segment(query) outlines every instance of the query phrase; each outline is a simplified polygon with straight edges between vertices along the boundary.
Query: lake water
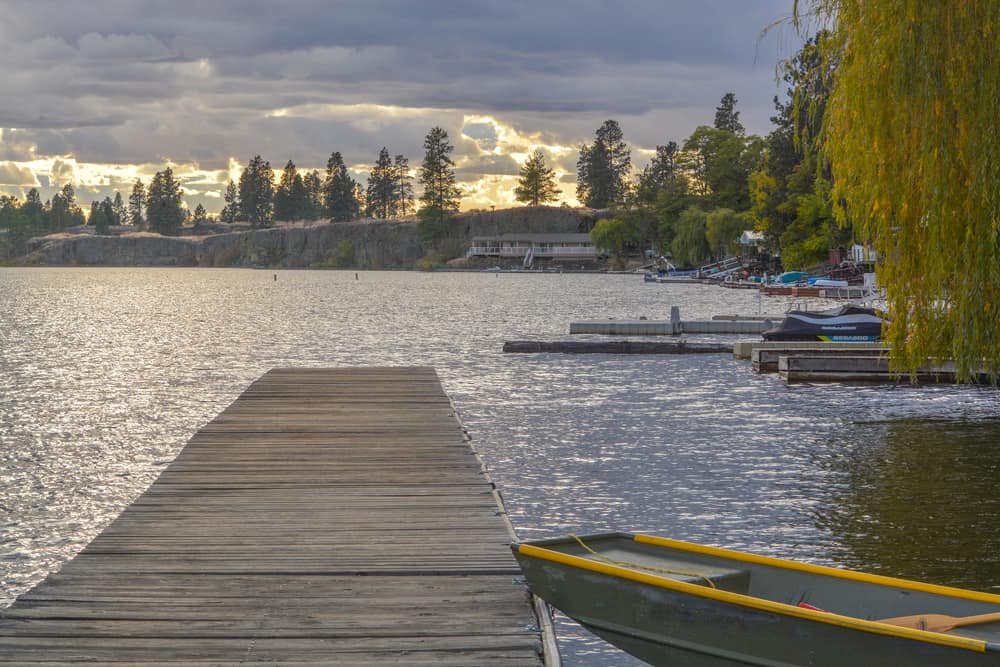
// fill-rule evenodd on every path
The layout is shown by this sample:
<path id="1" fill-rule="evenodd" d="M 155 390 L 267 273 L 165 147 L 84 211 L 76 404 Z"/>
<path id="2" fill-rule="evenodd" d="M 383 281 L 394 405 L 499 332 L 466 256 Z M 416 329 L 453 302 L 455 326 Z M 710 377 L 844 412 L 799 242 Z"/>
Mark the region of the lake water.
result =
<path id="1" fill-rule="evenodd" d="M 504 339 L 566 337 L 569 321 L 609 317 L 665 319 L 674 304 L 686 319 L 759 311 L 755 293 L 709 286 L 644 284 L 637 275 L 526 274 L 148 269 L 0 269 L 0 606 L 7 604 L 75 554 L 154 480 L 190 437 L 265 371 L 276 366 L 434 365 L 500 489 L 521 539 L 608 530 L 633 530 L 784 557 L 1000 593 L 1000 394 L 992 389 L 900 386 L 784 385 L 773 375 L 758 375 L 728 355 L 654 356 L 570 355 L 503 355 Z M 639 664 L 559 617 L 560 648 L 567 666 Z M 763 311 L 781 314 L 788 302 L 766 297 Z"/>

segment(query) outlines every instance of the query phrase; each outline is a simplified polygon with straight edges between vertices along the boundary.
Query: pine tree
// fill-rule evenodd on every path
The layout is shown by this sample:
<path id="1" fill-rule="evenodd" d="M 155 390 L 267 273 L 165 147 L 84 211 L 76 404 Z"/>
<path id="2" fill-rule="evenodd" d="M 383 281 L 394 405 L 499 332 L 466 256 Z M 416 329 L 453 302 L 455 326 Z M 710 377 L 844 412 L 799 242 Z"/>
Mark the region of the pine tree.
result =
<path id="1" fill-rule="evenodd" d="M 268 162 L 263 160 L 260 155 L 256 155 L 251 160 L 241 175 L 239 185 L 239 211 L 240 217 L 250 223 L 251 227 L 256 228 L 268 226 L 272 219 L 274 190 L 274 179 L 273 172 Z"/>
<path id="2" fill-rule="evenodd" d="M 179 182 L 174 178 L 171 167 L 155 174 L 148 188 L 146 202 L 147 220 L 150 231 L 165 235 L 174 235 L 179 233 L 185 215 L 181 205 L 182 195 Z"/>
<path id="3" fill-rule="evenodd" d="M 660 191 L 678 177 L 677 159 L 678 155 L 678 146 L 676 142 L 671 141 L 664 145 L 656 145 L 655 156 L 639 176 L 638 185 L 638 197 L 641 202 L 648 204 L 655 202 Z"/>
<path id="4" fill-rule="evenodd" d="M 392 162 L 387 148 L 383 147 L 380 152 L 378 158 L 369 175 L 366 192 L 366 215 L 381 219 L 387 219 L 395 214 L 394 195 L 396 180 Z"/>
<path id="5" fill-rule="evenodd" d="M 133 186 L 128 205 L 128 220 L 130 224 L 137 228 L 142 228 L 144 224 L 143 214 L 146 207 L 146 193 L 144 185 L 141 180 L 137 178 Z"/>
<path id="6" fill-rule="evenodd" d="M 220 221 L 226 223 L 234 223 L 238 220 L 240 207 L 239 206 L 239 193 L 236 184 L 230 179 L 224 197 L 225 205 L 220 214 Z"/>
<path id="7" fill-rule="evenodd" d="M 111 225 L 117 226 L 117 215 L 114 209 L 114 204 L 110 197 L 106 197 L 100 204 L 100 208 L 105 225 L 103 230 L 97 230 L 97 234 L 107 234 Z"/>
<path id="8" fill-rule="evenodd" d="M 623 200 L 628 190 L 628 179 L 631 168 L 630 150 L 623 140 L 623 134 L 616 120 L 607 120 L 596 132 L 594 144 L 582 144 L 577 165 L 577 196 L 584 205 L 593 208 L 606 208 Z"/>
<path id="9" fill-rule="evenodd" d="M 24 205 L 20 205 L 15 197 L 3 195 L 0 198 L 0 229 L 5 230 L 6 234 L 0 236 L 0 251 L 6 246 L 7 253 L 14 255 L 19 252 L 18 247 L 31 236 L 31 227 L 24 209 Z"/>
<path id="10" fill-rule="evenodd" d="M 409 172 L 408 158 L 401 154 L 395 156 L 393 166 L 394 183 L 393 192 L 393 204 L 394 216 L 399 217 L 409 215 L 413 208 L 413 193 L 412 178 Z"/>
<path id="11" fill-rule="evenodd" d="M 75 192 L 71 184 L 67 183 L 62 189 L 53 196 L 48 213 L 49 221 L 48 228 L 52 231 L 59 232 L 78 224 L 85 224 L 85 217 L 75 202 Z"/>
<path id="12" fill-rule="evenodd" d="M 31 188 L 27 193 L 25 203 L 19 208 L 24 217 L 28 226 L 28 230 L 31 235 L 42 234 L 45 230 L 45 214 L 44 207 L 41 201 L 39 193 L 36 188 Z"/>
<path id="13" fill-rule="evenodd" d="M 525 162 L 520 171 L 518 184 L 514 191 L 516 200 L 533 206 L 537 206 L 556 199 L 559 193 L 556 183 L 553 169 L 547 166 L 543 152 L 539 148 Z"/>
<path id="14" fill-rule="evenodd" d="M 93 226 L 96 235 L 107 235 L 110 226 L 112 221 L 109 217 L 109 213 L 113 217 L 113 212 L 110 199 L 107 199 L 103 202 L 92 201 L 89 215 L 87 221 L 87 226 Z"/>
<path id="15" fill-rule="evenodd" d="M 122 225 L 127 218 L 127 210 L 120 192 L 116 190 L 115 195 L 112 203 L 114 215 L 113 221 L 113 225 L 118 226 Z"/>
<path id="16" fill-rule="evenodd" d="M 274 195 L 274 217 L 278 220 L 294 221 L 302 218 L 304 188 L 302 180 L 293 162 L 289 160 L 284 169 L 279 183 Z"/>
<path id="17" fill-rule="evenodd" d="M 302 220 L 309 217 L 307 214 L 310 208 L 310 202 L 309 195 L 303 176 L 296 172 L 293 180 L 291 194 L 291 206 L 293 214 L 293 220 Z"/>
<path id="18" fill-rule="evenodd" d="M 62 195 L 67 207 L 71 209 L 76 206 L 75 191 L 71 183 L 67 183 L 61 190 Z"/>
<path id="19" fill-rule="evenodd" d="M 326 215 L 335 222 L 340 222 L 352 220 L 360 213 L 360 207 L 358 185 L 350 176 L 340 153 L 335 151 L 330 157 L 327 164 L 326 175 L 323 185 L 323 202 Z"/>
<path id="20" fill-rule="evenodd" d="M 424 188 L 420 198 L 422 205 L 421 216 L 425 221 L 439 223 L 443 221 L 448 213 L 455 211 L 459 208 L 461 192 L 456 185 L 454 162 L 450 156 L 454 148 L 449 142 L 447 132 L 439 127 L 433 127 L 424 140 L 425 156 L 419 172 L 419 180 Z"/>
<path id="21" fill-rule="evenodd" d="M 99 207 L 99 203 L 96 200 L 91 202 L 90 210 L 87 219 L 87 226 L 96 226 L 97 219 L 101 212 Z"/>
<path id="22" fill-rule="evenodd" d="M 739 112 L 735 110 L 736 100 L 735 94 L 731 92 L 727 92 L 720 101 L 720 106 L 716 108 L 715 122 L 714 125 L 715 129 L 724 130 L 739 136 L 744 135 L 744 129 L 739 120 Z"/>
<path id="23" fill-rule="evenodd" d="M 50 212 L 50 228 L 54 231 L 62 231 L 70 227 L 86 224 L 86 217 L 81 209 L 76 205 L 75 192 L 72 184 L 68 183 L 53 197 Z"/>
<path id="24" fill-rule="evenodd" d="M 46 210 L 47 228 L 49 232 L 59 232 L 67 228 L 69 218 L 67 205 L 61 193 L 57 192 L 52 197 Z"/>
<path id="25" fill-rule="evenodd" d="M 311 170 L 303 179 L 303 187 L 305 204 L 303 210 L 303 218 L 309 220 L 315 220 L 323 216 L 323 204 L 322 181 L 317 170 Z"/>
<path id="26" fill-rule="evenodd" d="M 86 217 L 81 207 L 76 204 L 75 193 L 74 189 L 71 184 L 66 184 L 62 190 L 64 196 L 64 200 L 68 203 L 68 224 L 70 227 L 77 226 L 82 226 L 86 224 Z"/>
<path id="27" fill-rule="evenodd" d="M 193 218 L 193 222 L 203 222 L 207 220 L 207 212 L 204 206 L 200 202 L 196 207 L 194 211 Z"/>

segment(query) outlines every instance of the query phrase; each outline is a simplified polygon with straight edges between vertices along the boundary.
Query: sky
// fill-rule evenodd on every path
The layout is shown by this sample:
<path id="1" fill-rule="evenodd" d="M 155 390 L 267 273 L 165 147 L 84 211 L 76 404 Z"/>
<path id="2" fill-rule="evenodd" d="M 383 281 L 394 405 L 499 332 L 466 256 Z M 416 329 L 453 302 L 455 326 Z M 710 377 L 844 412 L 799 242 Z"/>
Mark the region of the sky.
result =
<path id="1" fill-rule="evenodd" d="M 192 2 L 0 0 L 0 192 L 22 197 L 34 186 L 45 200 L 65 184 L 72 183 L 82 206 L 120 191 L 126 200 L 137 177 L 147 184 L 154 173 L 171 165 L 191 209 L 201 202 L 210 213 L 222 209 L 225 186 L 257 153 L 270 162 L 277 179 L 289 159 L 301 170 L 324 169 L 331 152 L 341 152 L 355 179 L 363 183 L 381 148 L 406 156 L 414 171 L 423 158 L 423 139 L 432 126 L 445 128 L 453 145 L 463 210 L 512 206 L 519 166 L 533 150 L 541 149 L 559 178 L 563 202 L 575 206 L 575 166 L 580 148 L 608 118 L 620 123 L 637 172 L 648 163 L 656 145 L 683 141 L 699 125 L 711 125 L 722 95 L 733 91 L 747 133 L 768 134 L 775 95 L 785 96 L 774 75 L 777 61 L 791 56 L 802 42 L 787 23 L 760 36 L 769 23 L 789 17 L 793 0 L 627 0 L 311 1 L 204 0 Z"/>

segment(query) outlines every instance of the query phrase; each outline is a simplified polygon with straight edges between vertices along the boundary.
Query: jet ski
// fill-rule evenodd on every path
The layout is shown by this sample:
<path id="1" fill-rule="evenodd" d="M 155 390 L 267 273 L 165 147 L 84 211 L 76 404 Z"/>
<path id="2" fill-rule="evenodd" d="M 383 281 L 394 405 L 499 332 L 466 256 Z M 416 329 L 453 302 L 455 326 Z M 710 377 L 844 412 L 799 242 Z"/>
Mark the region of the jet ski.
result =
<path id="1" fill-rule="evenodd" d="M 815 341 L 838 342 L 860 342 L 880 340 L 883 323 L 887 321 L 883 312 L 874 309 L 851 305 L 845 305 L 835 308 L 817 312 L 796 311 L 788 313 L 783 321 L 777 327 L 764 331 L 762 335 L 765 341 Z"/>

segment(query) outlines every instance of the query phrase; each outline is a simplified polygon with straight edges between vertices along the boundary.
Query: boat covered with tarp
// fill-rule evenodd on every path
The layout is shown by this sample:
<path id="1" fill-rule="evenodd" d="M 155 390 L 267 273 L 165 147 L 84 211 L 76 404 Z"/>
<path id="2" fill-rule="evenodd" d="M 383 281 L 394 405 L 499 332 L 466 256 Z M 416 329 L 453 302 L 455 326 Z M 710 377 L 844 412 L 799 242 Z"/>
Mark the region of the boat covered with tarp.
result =
<path id="1" fill-rule="evenodd" d="M 883 324 L 886 320 L 884 313 L 875 309 L 849 304 L 821 311 L 794 311 L 787 313 L 785 318 L 778 326 L 763 332 L 762 336 L 765 341 L 815 341 L 838 342 L 862 342 L 879 340 L 882 335 Z"/>
<path id="2" fill-rule="evenodd" d="M 607 533 L 518 543 L 511 546 L 532 592 L 609 642 L 651 664 L 693 667 L 716 667 L 746 665 L 822 667 L 904 665 L 908 667 L 1000 666 L 1000 596 L 996 595 L 768 557 L 641 534 Z"/>

